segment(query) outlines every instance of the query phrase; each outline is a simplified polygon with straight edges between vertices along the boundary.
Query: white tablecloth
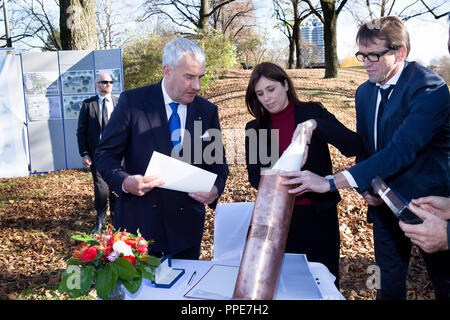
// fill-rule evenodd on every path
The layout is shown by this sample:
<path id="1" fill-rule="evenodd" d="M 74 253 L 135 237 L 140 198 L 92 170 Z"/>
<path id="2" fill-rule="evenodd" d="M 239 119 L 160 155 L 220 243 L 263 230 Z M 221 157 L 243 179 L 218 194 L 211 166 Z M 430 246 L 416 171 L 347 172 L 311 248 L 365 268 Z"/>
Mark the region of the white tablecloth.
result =
<path id="1" fill-rule="evenodd" d="M 214 264 L 239 266 L 245 244 L 248 229 L 254 205 L 254 202 L 241 202 L 239 203 L 224 203 L 217 206 L 215 214 L 214 227 L 214 257 L 212 261 L 198 260 L 172 260 L 172 267 L 185 269 L 185 274 L 170 288 L 157 288 L 149 281 L 144 279 L 139 291 L 132 295 L 127 293 L 126 299 L 165 300 L 191 299 L 184 296 L 197 281 L 202 278 Z M 295 272 L 299 256 L 295 254 L 285 254 L 276 299 L 294 300 L 299 299 L 305 299 L 304 290 L 301 294 L 301 279 Z M 332 300 L 345 300 L 334 284 L 335 277 L 331 274 L 326 266 L 320 263 L 308 262 L 309 269 L 317 284 L 323 299 Z M 198 272 L 190 285 L 186 285 L 194 271 Z"/>
<path id="2" fill-rule="evenodd" d="M 186 260 L 172 259 L 172 267 L 185 269 L 184 275 L 170 288 L 157 288 L 149 281 L 144 278 L 140 289 L 134 295 L 127 292 L 126 299 L 147 300 L 193 300 L 184 296 L 207 272 L 214 264 L 237 266 L 236 260 L 232 261 L 217 261 L 195 260 Z M 309 262 L 309 268 L 318 285 L 319 289 L 324 300 L 344 300 L 344 298 L 334 285 L 334 277 L 322 263 Z M 284 283 L 283 288 L 279 285 L 276 299 L 291 300 L 299 300 L 297 290 L 301 287 L 301 283 L 292 283 L 288 280 L 291 276 L 287 270 L 292 270 L 292 264 L 295 263 L 295 256 L 299 255 L 287 254 L 292 259 L 284 260 L 287 261 L 283 265 L 280 277 L 280 283 Z M 198 272 L 190 285 L 187 284 L 194 271 Z"/>

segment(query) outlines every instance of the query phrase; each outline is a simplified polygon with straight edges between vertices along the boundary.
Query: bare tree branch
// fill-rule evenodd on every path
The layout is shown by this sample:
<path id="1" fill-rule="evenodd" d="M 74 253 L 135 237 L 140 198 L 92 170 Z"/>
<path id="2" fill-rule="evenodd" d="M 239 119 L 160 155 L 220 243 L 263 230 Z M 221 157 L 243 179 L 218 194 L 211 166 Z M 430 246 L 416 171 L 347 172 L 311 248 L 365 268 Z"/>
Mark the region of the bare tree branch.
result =
<path id="1" fill-rule="evenodd" d="M 448 15 L 449 13 L 448 11 L 441 14 L 440 15 L 435 13 L 435 10 L 439 8 L 440 6 L 445 5 L 443 4 L 447 2 L 445 2 L 441 3 L 441 4 L 434 7 L 435 8 L 431 8 L 422 0 L 419 1 L 424 5 L 426 9 L 427 9 L 429 13 L 433 15 L 435 19 L 439 19 Z"/>

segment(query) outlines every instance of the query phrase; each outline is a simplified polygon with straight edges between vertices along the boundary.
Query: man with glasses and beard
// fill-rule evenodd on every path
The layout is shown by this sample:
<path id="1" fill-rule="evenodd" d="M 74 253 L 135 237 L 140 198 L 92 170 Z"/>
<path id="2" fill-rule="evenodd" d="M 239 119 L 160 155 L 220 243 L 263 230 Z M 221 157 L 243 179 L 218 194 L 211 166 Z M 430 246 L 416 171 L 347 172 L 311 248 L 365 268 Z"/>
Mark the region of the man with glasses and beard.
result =
<path id="1" fill-rule="evenodd" d="M 118 98 L 111 95 L 113 85 L 113 81 L 111 77 L 108 73 L 99 73 L 96 77 L 95 86 L 98 94 L 88 99 L 84 100 L 79 115 L 77 133 L 77 138 L 80 156 L 82 157 L 82 162 L 84 166 L 90 168 L 93 176 L 94 186 L 94 205 L 97 213 L 95 226 L 92 230 L 93 234 L 101 231 L 106 222 L 107 212 L 108 185 L 97 170 L 96 165 L 93 161 L 96 147 L 99 142 L 105 127 L 118 100 Z M 109 195 L 111 216 L 114 215 L 115 194 L 110 190 Z"/>
<path id="2" fill-rule="evenodd" d="M 370 150 L 368 154 L 356 158 L 356 164 L 347 170 L 338 173 L 333 176 L 322 177 L 308 171 L 290 173 L 291 179 L 286 183 L 293 185 L 292 193 L 315 192 L 323 193 L 342 188 L 354 187 L 361 193 L 369 205 L 368 212 L 368 221 L 373 223 L 375 257 L 376 263 L 380 269 L 380 287 L 377 292 L 377 299 L 406 299 L 406 284 L 411 248 L 411 241 L 400 228 L 398 220 L 385 203 L 370 190 L 371 180 L 379 176 L 394 190 L 408 200 L 415 199 L 432 195 L 449 197 L 449 167 L 448 163 L 450 147 L 449 104 L 450 100 L 448 86 L 440 76 L 431 70 L 413 62 L 406 62 L 410 49 L 409 33 L 399 18 L 390 16 L 369 21 L 360 27 L 356 39 L 359 49 L 355 56 L 363 63 L 370 79 L 358 87 L 355 99 L 357 122 L 357 131 L 369 144 Z M 450 299 L 450 250 L 428 253 L 421 250 L 435 293 L 436 299 Z"/>

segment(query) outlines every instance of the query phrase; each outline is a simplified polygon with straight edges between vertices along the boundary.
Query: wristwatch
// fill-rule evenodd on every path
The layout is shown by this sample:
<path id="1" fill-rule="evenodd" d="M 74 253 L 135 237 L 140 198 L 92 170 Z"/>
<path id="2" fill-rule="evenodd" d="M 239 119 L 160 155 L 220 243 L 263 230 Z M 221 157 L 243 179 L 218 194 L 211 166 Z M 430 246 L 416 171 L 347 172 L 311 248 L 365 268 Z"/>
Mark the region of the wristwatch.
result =
<path id="1" fill-rule="evenodd" d="M 330 188 L 329 192 L 336 192 L 337 190 L 334 179 L 334 176 L 333 175 L 329 175 L 325 177 L 328 181 L 330 185 Z"/>

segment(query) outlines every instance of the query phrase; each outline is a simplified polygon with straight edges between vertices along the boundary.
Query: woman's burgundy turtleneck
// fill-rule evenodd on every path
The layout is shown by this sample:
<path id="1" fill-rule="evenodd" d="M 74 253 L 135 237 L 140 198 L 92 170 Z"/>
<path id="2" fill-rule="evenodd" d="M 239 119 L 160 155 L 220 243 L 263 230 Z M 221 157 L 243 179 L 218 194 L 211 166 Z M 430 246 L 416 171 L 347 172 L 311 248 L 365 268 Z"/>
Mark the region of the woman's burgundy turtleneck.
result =
<path id="1" fill-rule="evenodd" d="M 270 114 L 272 129 L 279 129 L 279 149 L 280 155 L 287 149 L 291 142 L 293 134 L 295 130 L 295 113 L 293 101 L 289 101 L 288 105 L 281 111 L 275 114 Z M 312 204 L 310 200 L 302 195 L 296 197 L 296 205 L 305 205 Z"/>

